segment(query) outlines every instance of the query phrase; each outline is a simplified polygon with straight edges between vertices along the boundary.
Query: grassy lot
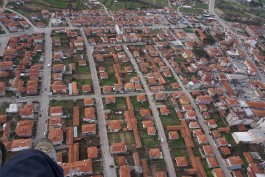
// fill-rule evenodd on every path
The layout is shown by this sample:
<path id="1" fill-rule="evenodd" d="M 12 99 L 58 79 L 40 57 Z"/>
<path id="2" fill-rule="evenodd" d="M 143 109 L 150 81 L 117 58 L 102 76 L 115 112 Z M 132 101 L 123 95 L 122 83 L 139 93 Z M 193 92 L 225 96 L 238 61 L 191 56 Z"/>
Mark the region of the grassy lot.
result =
<path id="1" fill-rule="evenodd" d="M 225 127 L 226 125 L 226 124 L 223 118 L 222 119 L 218 113 L 214 113 L 212 117 L 216 122 L 219 128 L 220 127 Z"/>
<path id="2" fill-rule="evenodd" d="M 141 159 L 149 159 L 150 155 L 149 157 L 149 151 L 146 149 L 138 149 L 139 157 L 140 155 Z"/>
<path id="3" fill-rule="evenodd" d="M 137 101 L 137 97 L 136 96 L 132 96 L 134 97 L 131 97 L 131 101 L 133 105 L 134 109 L 138 110 L 137 109 L 145 108 L 149 108 L 149 104 L 148 101 L 146 101 L 142 103 L 141 103 Z"/>
<path id="4" fill-rule="evenodd" d="M 142 0 L 141 2 L 139 1 L 131 1 L 127 0 L 121 1 L 118 0 L 118 2 L 114 3 L 114 0 L 98 0 L 102 3 L 108 8 L 111 10 L 116 11 L 126 9 L 132 9 L 145 8 L 149 8 L 164 7 L 168 5 L 167 1 L 165 0 L 154 0 L 156 1 L 150 0 Z"/>
<path id="5" fill-rule="evenodd" d="M 79 94 L 83 94 L 82 87 L 82 85 L 86 85 L 87 84 L 91 85 L 92 84 L 92 80 L 88 79 L 79 79 L 81 80 L 76 80 L 78 89 L 79 90 Z"/>
<path id="6" fill-rule="evenodd" d="M 142 144 L 144 148 L 155 148 L 159 146 L 158 143 L 158 137 L 156 136 L 148 136 L 150 137 L 143 138 L 141 137 Z"/>
<path id="7" fill-rule="evenodd" d="M 201 152 L 200 154 L 199 148 L 193 148 L 193 152 L 196 157 L 201 157 Z"/>
<path id="8" fill-rule="evenodd" d="M 185 62 L 186 61 L 180 58 L 177 59 L 174 59 L 176 62 L 180 64 L 181 63 Z"/>
<path id="9" fill-rule="evenodd" d="M 74 124 L 72 124 L 72 119 L 65 119 L 65 125 L 66 127 L 70 127 Z"/>
<path id="10" fill-rule="evenodd" d="M 65 109 L 72 109 L 74 105 L 74 101 L 72 100 L 53 100 L 50 102 L 50 106 L 61 106 Z"/>
<path id="11" fill-rule="evenodd" d="M 203 9 L 193 8 L 185 8 L 181 7 L 180 9 L 179 7 L 179 11 L 183 13 L 192 14 L 202 14 L 203 13 Z"/>
<path id="12" fill-rule="evenodd" d="M 154 161 L 155 165 L 157 171 L 164 171 L 166 169 L 166 165 L 164 160 L 162 159 L 158 159 L 160 160 L 156 160 Z"/>
<path id="13" fill-rule="evenodd" d="M 172 148 L 171 151 L 172 158 L 180 157 L 185 156 L 186 158 L 187 154 L 186 148 Z"/>
<path id="14" fill-rule="evenodd" d="M 111 109 L 113 111 L 117 110 L 119 111 L 123 111 L 127 110 L 127 107 L 125 98 L 121 97 L 116 97 L 116 101 L 115 104 L 113 104 L 105 105 L 106 110 L 107 109 Z"/>
<path id="15" fill-rule="evenodd" d="M 202 2 L 196 2 L 196 6 L 195 4 L 194 8 L 203 9 L 208 9 L 208 4 L 206 4 Z"/>
<path id="16" fill-rule="evenodd" d="M 123 143 L 124 142 L 129 148 L 133 148 L 135 144 L 133 132 L 131 131 L 128 131 L 124 132 L 120 132 L 118 133 Z"/>
<path id="17" fill-rule="evenodd" d="M 128 132 L 111 133 L 108 133 L 109 140 L 110 142 L 110 146 L 113 143 L 117 143 L 124 142 L 129 148 L 133 148 L 135 143 L 133 135 L 134 134 L 130 131 L 126 131 Z"/>
<path id="18" fill-rule="evenodd" d="M 173 108 L 170 108 L 170 114 L 166 116 L 164 116 L 160 114 L 160 116 L 162 123 L 165 129 L 167 126 L 174 125 L 180 125 L 181 122 L 180 121 Z"/>
<path id="19" fill-rule="evenodd" d="M 122 142 L 121 139 L 120 135 L 118 134 L 120 133 L 108 133 L 108 137 L 110 145 L 113 143 L 118 143 Z"/>
<path id="20" fill-rule="evenodd" d="M 211 170 L 212 169 L 208 168 L 208 165 L 206 159 L 201 158 L 201 162 L 202 162 L 204 168 L 207 175 L 207 177 L 213 177 L 213 173 L 212 175 Z"/>
<path id="21" fill-rule="evenodd" d="M 68 1 L 54 0 L 46 0 L 44 1 L 51 3 L 49 4 L 53 4 L 51 5 L 58 8 L 68 8 L 70 2 L 74 2 L 72 1 Z"/>
<path id="22" fill-rule="evenodd" d="M 32 57 L 32 63 L 34 64 L 39 62 L 40 60 L 40 56 L 41 58 L 42 53 L 38 52 L 37 54 Z"/>
<path id="23" fill-rule="evenodd" d="M 165 78 L 167 81 L 167 83 L 175 83 L 176 81 L 174 77 L 173 76 L 171 77 L 165 77 Z"/>
<path id="24" fill-rule="evenodd" d="M 232 137 L 231 133 L 227 134 L 224 134 L 225 137 L 229 144 L 233 145 L 237 145 L 236 144 L 233 137 Z"/>
<path id="25" fill-rule="evenodd" d="M 78 74 L 90 73 L 89 72 L 89 67 L 87 66 L 76 66 L 76 70 Z"/>
<path id="26" fill-rule="evenodd" d="M 100 84 L 101 86 L 110 85 L 114 85 L 112 84 L 117 83 L 117 77 L 116 79 L 115 74 L 109 74 L 108 77 L 109 75 L 108 79 L 100 79 Z"/>
<path id="27" fill-rule="evenodd" d="M 171 148 L 185 148 L 186 145 L 185 144 L 184 138 L 182 136 L 178 136 L 180 137 L 176 140 L 168 140 L 168 143 Z"/>

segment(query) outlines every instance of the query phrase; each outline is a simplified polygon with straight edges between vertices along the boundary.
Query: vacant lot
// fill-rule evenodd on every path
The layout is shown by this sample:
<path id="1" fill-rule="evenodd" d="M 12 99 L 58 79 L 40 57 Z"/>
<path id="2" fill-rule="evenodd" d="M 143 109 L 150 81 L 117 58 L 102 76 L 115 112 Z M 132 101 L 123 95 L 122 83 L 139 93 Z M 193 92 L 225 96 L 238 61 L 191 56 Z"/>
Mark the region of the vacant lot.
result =
<path id="1" fill-rule="evenodd" d="M 122 142 L 126 144 L 126 146 L 130 148 L 134 147 L 135 142 L 134 141 L 133 133 L 130 131 L 126 131 L 126 132 L 110 133 L 108 133 L 108 137 L 110 145 L 112 145 L 112 143 L 118 143 Z"/>

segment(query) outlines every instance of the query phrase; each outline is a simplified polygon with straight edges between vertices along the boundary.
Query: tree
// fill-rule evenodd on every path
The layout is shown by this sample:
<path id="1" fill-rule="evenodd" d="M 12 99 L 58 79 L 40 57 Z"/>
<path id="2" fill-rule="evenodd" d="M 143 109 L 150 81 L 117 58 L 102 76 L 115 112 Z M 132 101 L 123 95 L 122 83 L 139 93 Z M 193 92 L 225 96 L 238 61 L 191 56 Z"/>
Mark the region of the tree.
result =
<path id="1" fill-rule="evenodd" d="M 194 54 L 199 58 L 209 58 L 208 54 L 204 51 L 204 49 L 200 47 L 196 47 L 194 46 L 192 51 L 193 51 Z"/>
<path id="2" fill-rule="evenodd" d="M 204 40 L 205 45 L 206 44 L 213 45 L 215 43 L 215 39 L 210 35 L 208 35 Z"/>

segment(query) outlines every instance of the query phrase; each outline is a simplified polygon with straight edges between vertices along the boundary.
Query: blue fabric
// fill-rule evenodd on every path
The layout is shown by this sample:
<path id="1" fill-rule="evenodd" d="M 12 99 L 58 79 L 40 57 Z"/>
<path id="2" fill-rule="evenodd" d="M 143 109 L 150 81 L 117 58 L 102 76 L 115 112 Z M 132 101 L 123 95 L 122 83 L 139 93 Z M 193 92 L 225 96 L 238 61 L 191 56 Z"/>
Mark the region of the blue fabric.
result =
<path id="1" fill-rule="evenodd" d="M 4 164 L 1 170 L 0 171 L 0 177 L 63 177 L 63 169 L 55 162 L 48 156 L 44 153 L 38 150 L 32 149 L 27 150 L 23 151 Z"/>

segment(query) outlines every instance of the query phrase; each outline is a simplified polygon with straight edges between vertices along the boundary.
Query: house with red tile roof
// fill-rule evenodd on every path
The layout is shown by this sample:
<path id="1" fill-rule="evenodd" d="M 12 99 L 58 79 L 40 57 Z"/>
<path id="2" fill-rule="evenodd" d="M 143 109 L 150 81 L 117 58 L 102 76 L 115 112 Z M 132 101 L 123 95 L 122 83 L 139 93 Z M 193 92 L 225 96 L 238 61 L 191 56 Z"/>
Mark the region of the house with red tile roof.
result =
<path id="1" fill-rule="evenodd" d="M 155 96 L 154 96 L 156 101 L 162 101 L 167 100 L 167 97 L 165 93 L 161 92 L 160 93 L 156 93 Z"/>
<path id="2" fill-rule="evenodd" d="M 231 151 L 228 146 L 221 146 L 223 147 L 219 147 L 219 149 L 222 155 L 226 156 L 231 155 Z"/>
<path id="3" fill-rule="evenodd" d="M 145 95 L 137 95 L 136 97 L 138 102 L 142 103 L 146 101 L 147 99 Z"/>
<path id="4" fill-rule="evenodd" d="M 174 140 L 179 138 L 178 132 L 176 131 L 169 131 L 168 133 L 169 139 L 170 139 Z"/>
<path id="5" fill-rule="evenodd" d="M 95 102 L 94 98 L 84 98 L 84 106 L 94 106 Z"/>
<path id="6" fill-rule="evenodd" d="M 120 166 L 119 172 L 119 176 L 122 177 L 131 177 L 130 168 L 130 166 L 128 165 L 122 165 L 124 166 Z"/>
<path id="7" fill-rule="evenodd" d="M 38 89 L 38 81 L 36 80 L 29 80 L 28 82 L 27 80 L 26 93 L 29 95 L 34 95 L 38 94 L 37 87 Z"/>
<path id="8" fill-rule="evenodd" d="M 49 128 L 56 127 L 62 127 L 62 118 L 59 116 L 52 116 L 50 117 L 49 118 Z"/>
<path id="9" fill-rule="evenodd" d="M 82 134 L 86 135 L 93 134 L 95 135 L 96 133 L 97 128 L 95 123 L 93 124 L 83 124 L 82 127 Z"/>
<path id="10" fill-rule="evenodd" d="M 142 108 L 141 110 L 140 108 L 140 113 L 141 117 L 150 117 L 151 116 L 151 112 L 150 109 L 148 109 Z"/>
<path id="11" fill-rule="evenodd" d="M 208 139 L 207 139 L 206 135 L 202 134 L 203 135 L 199 135 L 197 136 L 197 140 L 199 144 L 200 145 L 207 144 L 208 143 Z"/>
<path id="12" fill-rule="evenodd" d="M 225 137 L 221 137 L 216 139 L 216 143 L 218 147 L 225 146 L 229 145 L 229 144 L 226 139 Z"/>
<path id="13" fill-rule="evenodd" d="M 213 100 L 211 96 L 209 95 L 200 95 L 202 96 L 198 96 L 195 101 L 196 101 L 197 104 L 209 104 L 213 102 Z"/>
<path id="14" fill-rule="evenodd" d="M 166 115 L 170 114 L 170 110 L 164 105 L 159 108 L 160 110 L 161 115 Z"/>
<path id="15" fill-rule="evenodd" d="M 0 115 L 0 125 L 1 125 L 7 122 L 7 115 L 5 113 L 4 115 Z"/>
<path id="16" fill-rule="evenodd" d="M 116 97 L 114 96 L 106 96 L 105 99 L 105 104 L 115 104 L 116 100 Z"/>
<path id="17" fill-rule="evenodd" d="M 156 173 L 156 177 L 167 177 L 167 173 L 164 171 L 157 171 Z"/>
<path id="18" fill-rule="evenodd" d="M 127 145 L 126 147 L 125 143 L 121 142 L 122 143 L 112 143 L 111 148 L 112 149 L 110 149 L 112 154 L 126 153 L 127 151 Z"/>
<path id="19" fill-rule="evenodd" d="M 72 95 L 78 95 L 79 93 L 79 91 L 77 87 L 77 82 L 75 81 L 73 82 L 72 83 Z"/>
<path id="20" fill-rule="evenodd" d="M 79 126 L 80 124 L 80 115 L 79 108 L 80 110 L 79 106 L 74 106 L 73 109 L 73 126 Z"/>
<path id="21" fill-rule="evenodd" d="M 25 103 L 27 104 L 22 104 L 19 108 L 19 113 L 22 118 L 32 119 L 34 118 L 34 114 L 33 110 L 34 108 L 34 104 L 32 103 Z"/>
<path id="22" fill-rule="evenodd" d="M 108 131 L 113 132 L 119 132 L 117 131 L 121 130 L 122 127 L 121 124 L 120 120 L 111 120 L 107 123 L 108 129 Z"/>
<path id="23" fill-rule="evenodd" d="M 151 120 L 144 120 L 146 121 L 142 121 L 143 128 L 154 127 L 154 122 Z"/>
<path id="24" fill-rule="evenodd" d="M 98 158 L 98 154 L 99 152 L 97 147 L 95 146 L 91 146 L 93 147 L 87 147 L 87 158 L 90 159 L 94 159 Z"/>
<path id="25" fill-rule="evenodd" d="M 61 145 L 63 140 L 63 132 L 61 128 L 51 128 L 49 129 L 49 133 L 48 137 L 52 142 L 54 145 Z"/>
<path id="26" fill-rule="evenodd" d="M 102 89 L 103 93 L 106 94 L 110 94 L 112 91 L 112 87 L 108 85 L 107 86 L 103 86 Z"/>
<path id="27" fill-rule="evenodd" d="M 155 149 L 150 149 L 149 152 L 150 159 L 163 159 L 163 155 L 159 148 L 153 148 Z"/>
<path id="28" fill-rule="evenodd" d="M 219 167 L 219 165 L 215 157 L 213 156 L 209 156 L 211 157 L 206 157 L 206 161 L 208 165 L 209 168 L 214 168 Z"/>
<path id="29" fill-rule="evenodd" d="M 96 121 L 96 119 L 95 108 L 93 107 L 88 107 L 90 108 L 85 108 L 85 118 L 84 116 L 83 120 L 88 122 L 92 122 Z"/>
<path id="30" fill-rule="evenodd" d="M 218 127 L 218 126 L 215 120 L 213 119 L 209 119 L 211 120 L 206 120 L 205 122 L 210 129 L 214 129 Z"/>
<path id="31" fill-rule="evenodd" d="M 88 84 L 84 84 L 86 85 L 82 85 L 82 90 L 83 94 L 89 93 L 93 90 L 91 90 L 91 86 Z"/>
<path id="32" fill-rule="evenodd" d="M 61 106 L 51 106 L 50 109 L 50 116 L 61 116 L 59 117 L 63 116 L 63 107 Z"/>
<path id="33" fill-rule="evenodd" d="M 205 156 L 214 156 L 213 150 L 212 149 L 210 145 L 203 145 L 202 148 L 203 151 L 201 152 L 203 152 Z"/>
<path id="34" fill-rule="evenodd" d="M 156 135 L 156 128 L 154 127 L 147 127 L 147 134 L 150 135 Z"/>
<path id="35" fill-rule="evenodd" d="M 211 171 L 211 173 L 212 173 L 214 177 L 225 177 L 225 176 L 222 169 L 220 168 L 216 168 Z"/>
<path id="36" fill-rule="evenodd" d="M 15 130 L 16 135 L 19 137 L 25 137 L 23 138 L 27 137 L 27 138 L 32 136 L 32 133 L 33 121 L 32 124 L 28 124 L 22 125 L 24 124 L 20 125 L 18 123 L 18 125 Z"/>
<path id="37" fill-rule="evenodd" d="M 176 157 L 175 160 L 178 168 L 179 167 L 187 167 L 188 165 L 188 163 L 186 157 Z"/>
<path id="38" fill-rule="evenodd" d="M 117 158 L 117 162 L 119 167 L 127 164 L 127 159 L 126 161 L 125 156 L 118 156 Z"/>
<path id="39" fill-rule="evenodd" d="M 226 166 L 227 164 L 228 169 L 233 170 L 237 170 L 242 168 L 243 162 L 241 158 L 239 157 L 241 156 L 234 156 L 230 157 L 226 159 L 225 160 Z"/>
<path id="40" fill-rule="evenodd" d="M 197 119 L 197 115 L 195 111 L 191 110 L 193 111 L 187 111 L 184 115 L 185 119 L 188 120 L 196 120 Z"/>
<path id="41" fill-rule="evenodd" d="M 189 122 L 189 127 L 190 129 L 194 129 L 201 128 L 198 122 L 196 121 L 193 121 Z"/>
<path id="42" fill-rule="evenodd" d="M 4 82 L 0 82 L 0 96 L 5 96 L 6 90 L 6 83 Z"/>
<path id="43" fill-rule="evenodd" d="M 54 81 L 52 85 L 52 90 L 53 94 L 67 94 L 68 92 L 68 88 L 66 84 L 65 84 L 61 81 Z"/>
<path id="44" fill-rule="evenodd" d="M 28 149 L 32 147 L 32 140 L 30 139 L 16 139 L 12 141 L 11 150 L 11 152 L 16 152 Z"/>
<path id="45" fill-rule="evenodd" d="M 58 164 L 62 167 L 64 174 L 64 176 L 69 176 L 82 174 L 84 175 L 88 175 L 93 173 L 92 164 L 92 160 L 90 159 L 85 159 L 87 160 L 78 161 L 67 163 L 62 163 Z"/>

